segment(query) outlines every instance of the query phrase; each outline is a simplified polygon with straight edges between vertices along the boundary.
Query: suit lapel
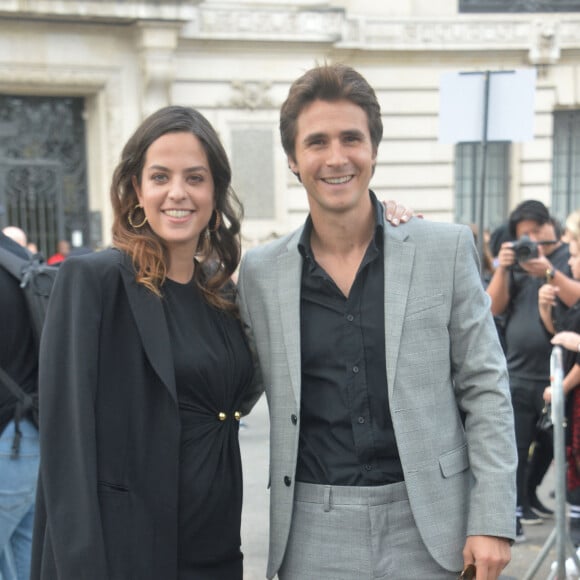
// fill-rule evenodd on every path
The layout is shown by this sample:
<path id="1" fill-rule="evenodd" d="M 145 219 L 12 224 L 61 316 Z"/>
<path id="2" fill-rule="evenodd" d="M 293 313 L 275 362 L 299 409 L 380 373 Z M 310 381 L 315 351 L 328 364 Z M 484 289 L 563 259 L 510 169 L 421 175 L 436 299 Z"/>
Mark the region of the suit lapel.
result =
<path id="1" fill-rule="evenodd" d="M 300 326 L 300 289 L 302 269 L 302 259 L 297 249 L 297 244 L 302 232 L 301 228 L 291 239 L 287 246 L 287 251 L 279 256 L 277 267 L 277 284 L 278 302 L 280 306 L 281 327 L 292 387 L 298 403 L 300 400 L 301 383 Z"/>
<path id="2" fill-rule="evenodd" d="M 402 228 L 398 229 L 385 225 L 384 245 L 385 263 L 384 273 L 385 277 L 384 285 L 385 303 L 384 315 L 385 319 L 385 334 L 387 377 L 389 388 L 389 398 L 393 393 L 393 387 L 396 377 L 397 364 L 403 324 L 406 308 L 407 299 L 409 292 L 415 252 L 415 246 L 408 238 Z"/>
<path id="3" fill-rule="evenodd" d="M 141 284 L 136 283 L 135 273 L 129 258 L 123 253 L 124 260 L 121 269 L 122 277 L 132 311 L 141 339 L 146 354 L 153 368 L 168 389 L 173 399 L 177 402 L 173 357 L 167 324 L 161 300 Z"/>

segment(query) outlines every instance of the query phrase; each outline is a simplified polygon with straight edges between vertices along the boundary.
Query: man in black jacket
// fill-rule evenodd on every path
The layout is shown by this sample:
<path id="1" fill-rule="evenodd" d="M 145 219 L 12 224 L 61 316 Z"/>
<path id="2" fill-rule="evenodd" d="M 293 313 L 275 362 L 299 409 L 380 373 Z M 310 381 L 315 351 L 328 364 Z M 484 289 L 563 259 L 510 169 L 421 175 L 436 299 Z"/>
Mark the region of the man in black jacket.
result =
<path id="1" fill-rule="evenodd" d="M 30 573 L 30 562 L 34 507 L 39 456 L 38 431 L 27 414 L 20 412 L 18 401 L 0 380 L 0 578 L 7 580 L 28 580 Z M 2 329 L 0 333 L 0 367 L 29 394 L 37 393 L 37 353 L 24 295 L 17 280 L 0 266 L 0 318 Z M 0 232 L 0 247 L 26 258 L 26 250 Z M 21 436 L 19 440 L 15 436 L 19 432 Z"/>

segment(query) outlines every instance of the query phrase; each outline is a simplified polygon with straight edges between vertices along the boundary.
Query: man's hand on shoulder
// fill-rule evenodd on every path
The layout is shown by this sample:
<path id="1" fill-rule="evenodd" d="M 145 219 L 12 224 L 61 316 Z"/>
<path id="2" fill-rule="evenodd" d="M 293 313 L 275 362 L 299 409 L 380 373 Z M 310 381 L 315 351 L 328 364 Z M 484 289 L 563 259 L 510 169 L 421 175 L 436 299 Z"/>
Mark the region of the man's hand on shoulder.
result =
<path id="1" fill-rule="evenodd" d="M 509 539 L 491 536 L 468 536 L 463 550 L 464 566 L 474 563 L 476 567 L 476 580 L 496 580 L 510 561 L 511 557 L 511 551 Z"/>

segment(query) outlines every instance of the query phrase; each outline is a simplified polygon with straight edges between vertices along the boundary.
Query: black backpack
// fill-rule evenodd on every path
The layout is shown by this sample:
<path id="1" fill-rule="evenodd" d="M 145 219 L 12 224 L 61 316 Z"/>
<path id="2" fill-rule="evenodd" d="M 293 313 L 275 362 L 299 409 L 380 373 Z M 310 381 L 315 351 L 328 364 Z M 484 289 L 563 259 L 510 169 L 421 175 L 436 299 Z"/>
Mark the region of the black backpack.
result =
<path id="1" fill-rule="evenodd" d="M 29 313 L 35 347 L 37 352 L 49 298 L 59 267 L 46 265 L 39 254 L 30 255 L 28 259 L 21 258 L 9 250 L 0 247 L 0 266 L 14 276 L 19 282 L 23 292 Z M 38 393 L 30 394 L 26 392 L 0 366 L 0 381 L 17 400 L 15 415 L 15 435 L 12 450 L 13 458 L 18 455 L 21 436 L 19 425 L 20 419 L 30 413 L 34 423 L 38 427 Z"/>

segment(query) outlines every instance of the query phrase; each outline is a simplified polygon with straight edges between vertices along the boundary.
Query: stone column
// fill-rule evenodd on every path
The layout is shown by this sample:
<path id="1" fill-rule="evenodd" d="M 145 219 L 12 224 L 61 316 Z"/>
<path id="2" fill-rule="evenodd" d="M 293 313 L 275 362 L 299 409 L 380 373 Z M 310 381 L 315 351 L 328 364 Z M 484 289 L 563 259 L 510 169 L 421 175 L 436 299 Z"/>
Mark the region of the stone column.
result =
<path id="1" fill-rule="evenodd" d="M 170 93 L 175 74 L 174 65 L 175 53 L 178 41 L 179 31 L 183 23 L 151 22 L 139 22 L 137 26 L 138 40 L 138 46 L 140 53 L 141 79 L 141 103 L 143 118 L 158 109 L 170 104 Z"/>

